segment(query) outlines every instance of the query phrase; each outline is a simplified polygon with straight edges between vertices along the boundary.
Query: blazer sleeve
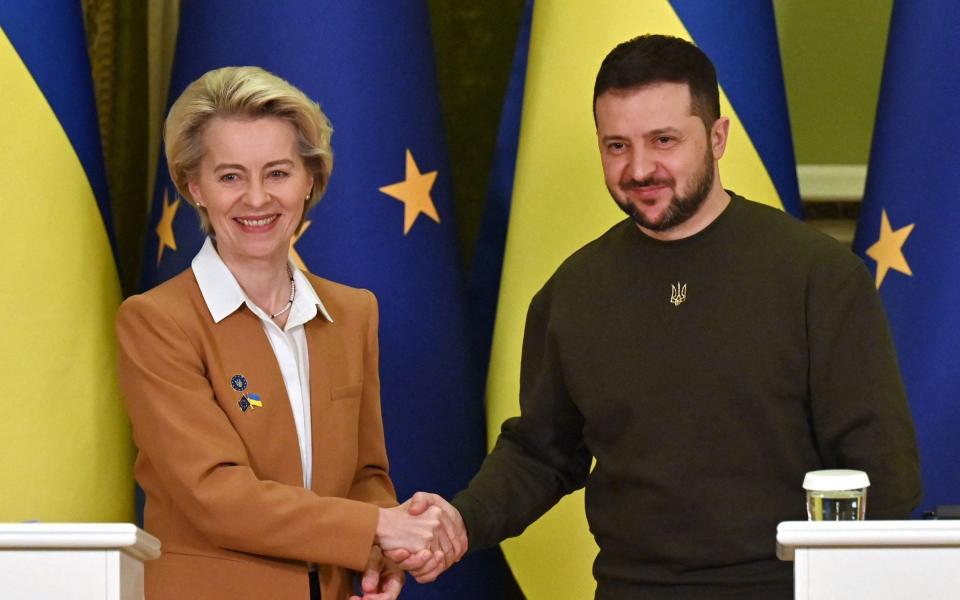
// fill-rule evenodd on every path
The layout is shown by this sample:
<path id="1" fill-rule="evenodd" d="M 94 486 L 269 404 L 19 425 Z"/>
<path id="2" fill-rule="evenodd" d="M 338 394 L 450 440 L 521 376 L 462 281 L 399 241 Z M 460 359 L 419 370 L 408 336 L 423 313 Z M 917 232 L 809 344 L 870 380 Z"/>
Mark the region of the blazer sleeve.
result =
<path id="1" fill-rule="evenodd" d="M 378 329 L 378 305 L 375 297 L 370 291 L 365 291 L 369 304 L 368 325 L 366 333 L 363 382 L 359 420 L 358 457 L 356 474 L 348 496 L 349 498 L 388 507 L 397 505 L 396 494 L 388 474 L 388 461 L 385 447 L 380 398 Z"/>
<path id="2" fill-rule="evenodd" d="M 361 570 L 366 566 L 378 519 L 377 506 L 347 498 L 321 497 L 304 488 L 257 478 L 241 438 L 217 403 L 204 366 L 202 354 L 169 311 L 147 294 L 129 298 L 120 308 L 117 321 L 119 348 L 119 376 L 137 447 L 147 457 L 165 491 L 196 528 L 214 544 L 232 550 Z"/>

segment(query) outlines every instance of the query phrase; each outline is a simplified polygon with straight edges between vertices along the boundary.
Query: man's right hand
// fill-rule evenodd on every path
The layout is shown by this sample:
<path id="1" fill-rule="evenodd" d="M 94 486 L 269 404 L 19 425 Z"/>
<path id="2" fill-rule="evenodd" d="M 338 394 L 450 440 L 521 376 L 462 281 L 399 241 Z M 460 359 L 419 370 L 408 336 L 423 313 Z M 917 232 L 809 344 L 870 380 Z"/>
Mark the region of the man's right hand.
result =
<path id="1" fill-rule="evenodd" d="M 409 548 L 384 549 L 384 554 L 413 576 L 420 583 L 432 582 L 441 574 L 461 559 L 468 549 L 468 538 L 464 522 L 459 512 L 440 495 L 423 492 L 419 491 L 397 509 L 405 509 L 411 517 L 427 514 L 438 508 L 442 515 L 440 519 L 443 534 L 440 538 L 443 552 L 443 560 L 437 560 L 435 556 L 411 552 Z"/>
<path id="2" fill-rule="evenodd" d="M 447 518 L 439 507 L 429 507 L 412 514 L 405 505 L 389 508 L 380 508 L 375 537 L 375 542 L 383 551 L 404 550 L 415 556 L 425 550 L 431 552 L 446 552 L 446 548 L 451 546 L 445 525 L 441 522 Z"/>

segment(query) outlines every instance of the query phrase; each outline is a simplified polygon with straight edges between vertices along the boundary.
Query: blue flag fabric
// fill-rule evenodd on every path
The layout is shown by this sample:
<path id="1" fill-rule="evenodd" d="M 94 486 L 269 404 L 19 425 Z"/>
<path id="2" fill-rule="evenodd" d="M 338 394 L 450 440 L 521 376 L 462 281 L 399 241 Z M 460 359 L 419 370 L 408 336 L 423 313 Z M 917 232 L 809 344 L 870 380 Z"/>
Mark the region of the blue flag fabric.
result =
<path id="1" fill-rule="evenodd" d="M 391 474 L 401 500 L 420 489 L 449 496 L 466 486 L 485 454 L 482 392 L 471 353 L 461 264 L 426 2 L 419 0 L 378 3 L 375 9 L 360 3 L 329 2 L 183 1 L 171 87 L 171 100 L 205 71 L 228 65 L 258 65 L 290 81 L 321 105 L 333 124 L 334 169 L 327 195 L 308 216 L 308 223 L 293 250 L 311 272 L 338 282 L 371 289 L 379 298 L 382 404 Z M 164 163 L 159 166 L 151 223 L 145 250 L 143 288 L 148 288 L 186 269 L 203 241 L 193 209 L 177 199 Z M 495 552 L 482 552 L 463 561 L 433 584 L 418 586 L 410 577 L 403 593 L 405 598 L 491 598 L 504 568 Z"/>
<path id="2" fill-rule="evenodd" d="M 738 0 L 734 2 L 704 2 L 700 0 L 670 0 L 670 4 L 689 32 L 694 42 L 710 57 L 716 68 L 719 83 L 735 108 L 777 191 L 785 211 L 799 218 L 803 216 L 796 171 L 778 41 L 772 0 Z"/>
<path id="3" fill-rule="evenodd" d="M 887 311 L 917 431 L 924 488 L 923 507 L 960 503 L 960 441 L 956 433 L 960 423 L 960 276 L 960 213 L 951 207 L 960 185 L 960 114 L 956 109 L 956 98 L 960 91 L 960 48 L 955 39 L 960 26 L 960 4 L 949 0 L 894 3 L 866 188 L 853 249 L 875 270 L 876 282 Z"/>

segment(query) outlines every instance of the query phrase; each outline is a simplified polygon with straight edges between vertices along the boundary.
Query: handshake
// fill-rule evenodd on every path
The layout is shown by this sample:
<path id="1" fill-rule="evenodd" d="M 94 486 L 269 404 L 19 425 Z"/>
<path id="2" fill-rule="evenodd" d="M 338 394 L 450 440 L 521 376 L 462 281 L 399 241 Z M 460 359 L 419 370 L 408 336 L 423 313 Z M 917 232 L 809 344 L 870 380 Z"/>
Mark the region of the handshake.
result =
<path id="1" fill-rule="evenodd" d="M 446 570 L 461 559 L 468 547 L 467 533 L 460 513 L 440 495 L 418 492 L 404 503 L 394 508 L 380 509 L 376 533 L 376 542 L 385 557 L 410 574 L 420 583 L 432 582 Z"/>
<path id="2" fill-rule="evenodd" d="M 418 492 L 401 505 L 391 508 L 380 508 L 374 541 L 368 564 L 361 577 L 360 584 L 362 593 L 351 596 L 349 600 L 396 600 L 402 588 L 405 576 L 403 572 L 408 572 L 420 583 L 432 582 L 464 555 L 468 545 L 466 529 L 460 513 L 440 495 Z"/>

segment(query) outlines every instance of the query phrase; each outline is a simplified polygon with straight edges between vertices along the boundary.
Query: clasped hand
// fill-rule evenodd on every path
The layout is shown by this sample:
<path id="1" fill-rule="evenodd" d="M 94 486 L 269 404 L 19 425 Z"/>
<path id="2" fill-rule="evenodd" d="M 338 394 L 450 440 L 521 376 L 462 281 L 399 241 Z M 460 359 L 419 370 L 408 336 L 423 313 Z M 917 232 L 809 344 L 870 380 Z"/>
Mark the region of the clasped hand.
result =
<path id="1" fill-rule="evenodd" d="M 398 507 L 380 510 L 376 541 L 386 557 L 413 576 L 419 583 L 433 582 L 443 572 L 461 559 L 468 547 L 467 535 L 464 523 L 458 511 L 441 496 L 419 491 Z"/>

